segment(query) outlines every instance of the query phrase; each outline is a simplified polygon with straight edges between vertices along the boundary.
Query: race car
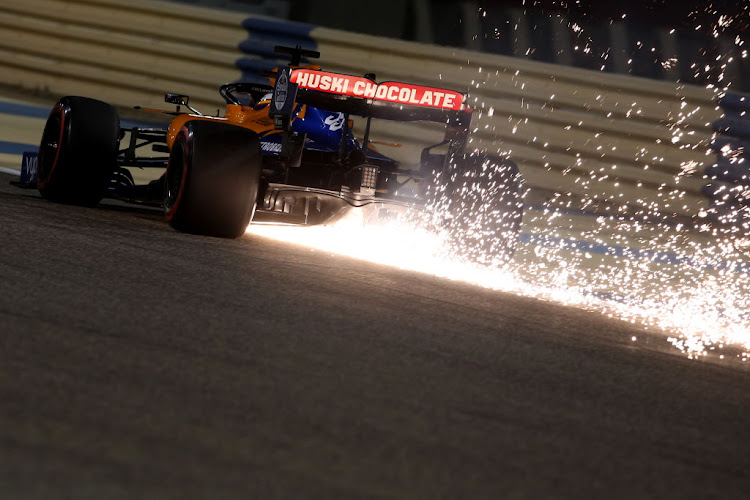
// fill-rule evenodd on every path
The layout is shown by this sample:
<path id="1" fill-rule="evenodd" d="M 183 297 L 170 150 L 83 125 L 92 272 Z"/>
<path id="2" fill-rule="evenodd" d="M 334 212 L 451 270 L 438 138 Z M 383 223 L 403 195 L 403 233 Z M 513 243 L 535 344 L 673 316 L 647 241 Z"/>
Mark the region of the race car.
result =
<path id="1" fill-rule="evenodd" d="M 427 225 L 446 234 L 462 251 L 481 258 L 507 260 L 515 250 L 522 217 L 522 178 L 516 165 L 511 160 L 466 150 L 472 113 L 465 92 L 398 82 L 377 82 L 374 74 L 359 76 L 321 71 L 319 66 L 301 65 L 302 58 L 317 58 L 319 53 L 296 47 L 276 47 L 278 53 L 290 55 L 292 60 L 269 78 L 271 86 L 237 82 L 222 85 L 218 91 L 227 104 L 223 116 L 206 116 L 189 105 L 189 96 L 167 93 L 164 101 L 176 105 L 176 110 L 139 109 L 172 115 L 171 122 L 166 128 L 121 127 L 117 111 L 111 105 L 92 98 L 74 96 L 62 97 L 49 113 L 38 153 L 36 185 L 43 198 L 62 203 L 94 206 L 104 197 L 162 206 L 169 225 L 182 232 L 233 239 L 244 234 L 249 222 L 308 225 L 332 223 L 349 211 L 366 208 L 383 216 L 415 210 L 423 214 Z M 442 141 L 422 148 L 417 168 L 410 168 L 377 150 L 371 135 L 372 120 L 427 121 L 446 125 Z M 165 174 L 148 184 L 135 185 L 130 169 L 163 168 Z M 354 117 L 364 121 L 363 137 L 357 139 L 352 127 Z"/>

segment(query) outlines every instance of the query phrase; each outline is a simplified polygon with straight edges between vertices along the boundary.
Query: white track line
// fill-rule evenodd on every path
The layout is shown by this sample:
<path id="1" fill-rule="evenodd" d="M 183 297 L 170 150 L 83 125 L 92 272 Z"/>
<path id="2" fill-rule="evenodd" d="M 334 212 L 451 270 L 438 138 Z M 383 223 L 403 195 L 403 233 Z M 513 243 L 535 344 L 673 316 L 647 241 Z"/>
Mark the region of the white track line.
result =
<path id="1" fill-rule="evenodd" d="M 0 172 L 8 174 L 13 174 L 18 175 L 22 174 L 20 169 L 14 169 L 0 166 Z"/>

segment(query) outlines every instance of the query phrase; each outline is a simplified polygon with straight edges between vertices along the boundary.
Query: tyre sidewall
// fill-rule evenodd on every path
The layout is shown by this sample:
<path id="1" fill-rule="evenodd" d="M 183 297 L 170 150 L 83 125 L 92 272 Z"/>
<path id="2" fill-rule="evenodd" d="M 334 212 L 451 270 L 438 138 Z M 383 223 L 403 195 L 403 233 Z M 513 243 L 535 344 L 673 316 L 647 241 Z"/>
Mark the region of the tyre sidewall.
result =
<path id="1" fill-rule="evenodd" d="M 183 232 L 229 238 L 235 238 L 244 234 L 256 207 L 262 160 L 259 138 L 252 130 L 228 124 L 201 120 L 194 120 L 186 123 L 179 133 L 173 145 L 168 166 L 164 208 L 167 219 L 171 226 Z"/>
<path id="2" fill-rule="evenodd" d="M 104 195 L 116 167 L 120 135 L 119 117 L 113 107 L 106 103 L 85 97 L 69 96 L 61 99 L 52 110 L 46 124 L 39 150 L 40 166 L 38 171 L 37 186 L 43 197 L 57 202 L 85 205 L 96 205 Z M 49 140 L 54 140 L 58 145 L 54 151 L 49 146 Z"/>

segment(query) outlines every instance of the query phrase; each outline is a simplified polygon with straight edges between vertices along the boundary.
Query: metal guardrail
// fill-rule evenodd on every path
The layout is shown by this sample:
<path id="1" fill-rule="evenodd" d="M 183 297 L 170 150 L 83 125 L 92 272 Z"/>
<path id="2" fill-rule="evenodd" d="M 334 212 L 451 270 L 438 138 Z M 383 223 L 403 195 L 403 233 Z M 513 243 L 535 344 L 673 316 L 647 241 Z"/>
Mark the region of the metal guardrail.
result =
<path id="1" fill-rule="evenodd" d="M 475 109 L 473 143 L 490 151 L 510 154 L 519 164 L 529 185 L 537 195 L 570 197 L 571 201 L 603 202 L 633 212 L 696 215 L 717 202 L 716 183 L 747 184 L 747 163 L 733 163 L 724 175 L 726 144 L 738 152 L 747 140 L 748 117 L 734 105 L 743 97 L 726 96 L 717 104 L 716 93 L 703 88 L 623 76 L 458 49 L 381 38 L 271 19 L 152 0 L 7 0 L 0 5 L 0 58 L 2 83 L 55 93 L 92 95 L 117 105 L 163 106 L 163 91 L 173 91 L 191 95 L 191 102 L 210 110 L 222 104 L 216 90 L 221 83 L 238 80 L 259 81 L 263 72 L 280 64 L 272 50 L 275 44 L 298 45 L 322 52 L 320 64 L 329 70 L 360 74 L 377 71 L 378 80 L 412 81 L 470 92 L 470 103 Z M 384 139 L 404 143 L 399 152 L 413 152 L 421 142 L 433 138 L 431 127 L 395 122 L 384 131 Z M 722 134 L 712 143 L 716 131 Z"/>
<path id="2" fill-rule="evenodd" d="M 314 26 L 306 24 L 263 18 L 252 17 L 244 20 L 241 25 L 247 30 L 248 38 L 239 44 L 240 51 L 245 55 L 237 61 L 237 66 L 242 72 L 241 80 L 256 83 L 268 83 L 268 78 L 262 76 L 264 72 L 270 71 L 279 66 L 287 63 L 288 59 L 282 60 L 274 51 L 274 47 L 278 45 L 289 46 L 300 46 L 305 49 L 316 50 L 317 45 L 311 36 Z M 302 62 L 309 63 L 304 57 Z"/>
<path id="3" fill-rule="evenodd" d="M 123 2 L 119 0 L 9 0 L 0 4 L 0 63 L 3 67 L 2 83 L 49 92 L 56 95 L 73 94 L 91 95 L 121 106 L 139 104 L 150 106 L 163 104 L 163 92 L 169 90 L 191 95 L 197 105 L 214 107 L 220 102 L 216 88 L 220 83 L 236 80 L 239 75 L 235 65 L 238 55 L 237 45 L 247 36 L 235 14 L 167 3 L 138 0 Z"/>

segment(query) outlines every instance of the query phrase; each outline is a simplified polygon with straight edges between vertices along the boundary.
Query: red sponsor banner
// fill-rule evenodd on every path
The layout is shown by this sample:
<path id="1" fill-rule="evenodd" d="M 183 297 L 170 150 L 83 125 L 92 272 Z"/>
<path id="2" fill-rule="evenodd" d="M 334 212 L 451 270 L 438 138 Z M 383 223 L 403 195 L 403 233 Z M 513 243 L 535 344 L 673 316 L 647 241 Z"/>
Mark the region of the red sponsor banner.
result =
<path id="1" fill-rule="evenodd" d="M 385 82 L 378 84 L 368 79 L 355 76 L 304 69 L 293 69 L 290 82 L 297 84 L 300 88 L 356 97 L 367 98 L 382 101 L 443 109 L 458 110 L 463 109 L 463 95 L 455 91 L 397 82 Z"/>

